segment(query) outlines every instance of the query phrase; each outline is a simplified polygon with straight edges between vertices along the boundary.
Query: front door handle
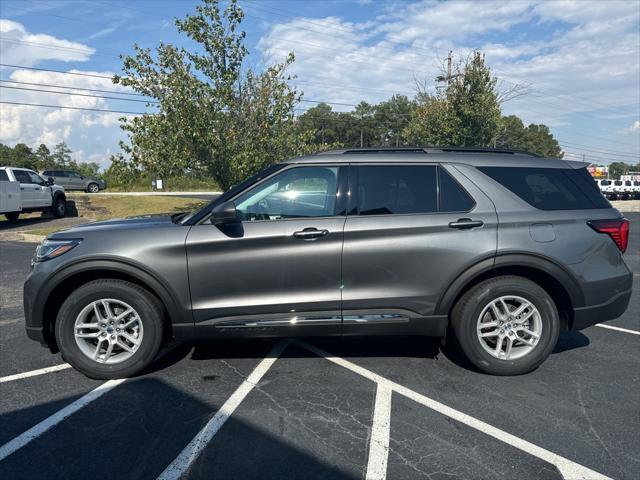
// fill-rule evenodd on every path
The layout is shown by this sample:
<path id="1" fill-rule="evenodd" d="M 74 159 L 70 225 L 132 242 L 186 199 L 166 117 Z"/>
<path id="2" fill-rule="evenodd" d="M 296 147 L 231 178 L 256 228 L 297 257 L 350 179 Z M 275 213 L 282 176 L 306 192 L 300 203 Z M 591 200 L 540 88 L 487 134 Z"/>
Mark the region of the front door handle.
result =
<path id="1" fill-rule="evenodd" d="M 325 229 L 321 230 L 312 227 L 310 228 L 306 228 L 301 231 L 294 232 L 293 235 L 296 238 L 307 240 L 313 240 L 328 235 L 329 231 Z"/>
<path id="2" fill-rule="evenodd" d="M 469 229 L 477 227 L 481 227 L 484 223 L 483 221 L 479 220 L 473 220 L 469 218 L 462 218 L 448 224 L 449 228 L 463 229 Z"/>

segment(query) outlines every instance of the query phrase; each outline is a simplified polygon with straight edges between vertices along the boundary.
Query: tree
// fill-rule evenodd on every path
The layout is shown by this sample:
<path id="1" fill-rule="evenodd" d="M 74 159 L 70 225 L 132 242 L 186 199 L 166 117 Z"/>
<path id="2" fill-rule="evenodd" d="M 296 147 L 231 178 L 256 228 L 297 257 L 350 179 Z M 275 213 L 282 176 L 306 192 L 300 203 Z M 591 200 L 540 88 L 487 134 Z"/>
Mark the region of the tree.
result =
<path id="1" fill-rule="evenodd" d="M 373 121 L 377 132 L 376 146 L 402 146 L 407 143 L 405 138 L 404 131 L 411 120 L 411 116 L 415 107 L 415 103 L 405 96 L 396 94 L 387 100 L 377 105 L 373 117 Z"/>
<path id="2" fill-rule="evenodd" d="M 195 13 L 175 22 L 178 31 L 199 45 L 191 51 L 161 42 L 154 52 L 135 45 L 135 55 L 123 59 L 124 76 L 114 76 L 114 82 L 127 86 L 158 101 L 158 113 L 121 120 L 121 128 L 128 133 L 128 143 L 121 143 L 122 152 L 113 158 L 114 168 L 142 170 L 161 176 L 180 174 L 186 170 L 202 171 L 212 176 L 222 188 L 227 188 L 260 168 L 290 156 L 304 153 L 310 149 L 312 133 L 295 128 L 294 109 L 300 99 L 300 94 L 289 86 L 290 77 L 285 73 L 295 58 L 290 54 L 284 62 L 271 66 L 260 72 L 255 72 L 244 63 L 248 51 L 244 45 L 245 33 L 239 29 L 244 15 L 236 0 L 231 0 L 223 11 L 217 0 L 202 0 Z"/>
<path id="3" fill-rule="evenodd" d="M 563 157 L 563 152 L 547 126 L 532 124 L 526 127 L 516 115 L 501 117 L 501 104 L 525 93 L 524 88 L 518 85 L 506 90 L 500 91 L 497 81 L 486 64 L 484 57 L 479 51 L 475 51 L 469 60 L 456 66 L 457 73 L 450 78 L 448 74 L 439 77 L 450 82 L 443 88 L 437 88 L 435 94 L 430 94 L 424 86 L 420 86 L 416 99 L 417 104 L 410 123 L 405 130 L 405 135 L 410 143 L 424 145 L 483 147 L 491 147 L 527 150 L 545 157 Z"/>
<path id="4" fill-rule="evenodd" d="M 609 166 L 609 176 L 612 178 L 618 178 L 622 175 L 626 174 L 633 169 L 632 165 L 627 164 L 624 162 L 612 162 Z"/>
<path id="5" fill-rule="evenodd" d="M 71 156 L 70 155 L 72 152 L 66 144 L 65 142 L 61 142 L 54 146 L 54 150 L 51 156 L 56 166 L 64 168 L 64 167 L 68 166 L 71 160 Z"/>
<path id="6" fill-rule="evenodd" d="M 531 124 L 526 128 L 521 119 L 514 115 L 511 115 L 506 117 L 502 117 L 499 132 L 494 141 L 494 147 L 501 148 L 526 150 L 544 157 L 562 158 L 564 154 L 559 144 L 552 134 L 547 126 L 541 125 Z"/>
<path id="7" fill-rule="evenodd" d="M 38 166 L 40 170 L 49 169 L 55 167 L 55 161 L 48 147 L 44 144 L 40 144 L 40 145 L 36 151 L 35 154 L 37 158 Z"/>
<path id="8" fill-rule="evenodd" d="M 32 169 L 37 169 L 37 159 L 30 147 L 23 143 L 19 143 L 14 146 L 10 159 L 10 165 L 20 167 Z"/>

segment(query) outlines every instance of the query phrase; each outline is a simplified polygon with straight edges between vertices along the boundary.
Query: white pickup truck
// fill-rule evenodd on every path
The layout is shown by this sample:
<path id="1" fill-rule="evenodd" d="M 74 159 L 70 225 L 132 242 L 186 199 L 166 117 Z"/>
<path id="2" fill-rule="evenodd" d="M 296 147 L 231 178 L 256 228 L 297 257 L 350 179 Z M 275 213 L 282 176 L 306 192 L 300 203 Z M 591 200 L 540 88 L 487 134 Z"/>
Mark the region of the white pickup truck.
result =
<path id="1" fill-rule="evenodd" d="M 66 212 L 66 197 L 63 188 L 54 184 L 53 179 L 44 180 L 41 176 L 34 171 L 29 169 L 13 167 L 0 167 L 0 214 L 4 214 L 7 219 L 11 221 L 17 220 L 20 214 L 39 211 L 52 213 L 55 218 L 65 217 Z"/>

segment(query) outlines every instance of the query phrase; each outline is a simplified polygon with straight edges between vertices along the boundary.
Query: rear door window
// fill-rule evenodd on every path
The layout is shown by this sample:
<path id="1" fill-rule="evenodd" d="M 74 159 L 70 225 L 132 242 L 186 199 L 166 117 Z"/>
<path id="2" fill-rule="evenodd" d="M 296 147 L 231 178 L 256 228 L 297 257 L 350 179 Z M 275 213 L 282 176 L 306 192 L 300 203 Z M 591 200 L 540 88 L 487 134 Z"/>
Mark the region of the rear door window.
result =
<path id="1" fill-rule="evenodd" d="M 595 182 L 585 168 L 574 169 L 539 168 L 519 167 L 479 167 L 480 170 L 510 190 L 531 205 L 542 210 L 566 210 L 604 208 L 611 208 L 610 204 L 601 194 Z"/>
<path id="2" fill-rule="evenodd" d="M 409 165 L 381 165 L 379 166 L 361 166 L 357 167 L 358 173 L 357 211 L 359 215 L 411 214 L 432 213 L 437 212 L 437 167 L 430 165 L 413 166 Z"/>
<path id="3" fill-rule="evenodd" d="M 0 170 L 0 181 L 9 181 L 8 175 L 6 171 L 4 170 Z"/>

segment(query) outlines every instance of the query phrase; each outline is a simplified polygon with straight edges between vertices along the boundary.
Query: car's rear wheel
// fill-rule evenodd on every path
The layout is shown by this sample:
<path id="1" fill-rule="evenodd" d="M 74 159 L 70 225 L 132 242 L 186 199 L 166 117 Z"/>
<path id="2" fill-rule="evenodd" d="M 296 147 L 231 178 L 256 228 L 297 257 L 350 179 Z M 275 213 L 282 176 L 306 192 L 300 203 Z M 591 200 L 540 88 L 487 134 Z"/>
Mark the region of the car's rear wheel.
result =
<path id="1" fill-rule="evenodd" d="M 18 212 L 8 212 L 10 213 L 5 213 L 5 217 L 10 221 L 16 221 L 19 217 L 20 213 Z"/>
<path id="2" fill-rule="evenodd" d="M 55 218 L 61 218 L 65 216 L 66 212 L 66 199 L 60 195 L 54 199 L 54 203 L 52 207 L 52 213 Z"/>
<path id="3" fill-rule="evenodd" d="M 138 373 L 151 363 L 156 356 L 162 340 L 162 309 L 157 299 L 150 292 L 135 284 L 121 280 L 108 279 L 89 282 L 73 292 L 62 305 L 58 314 L 55 327 L 56 340 L 64 359 L 75 368 L 91 378 L 107 379 L 124 378 Z"/>
<path id="4" fill-rule="evenodd" d="M 96 183 L 90 183 L 87 187 L 87 191 L 90 193 L 98 193 L 99 191 L 99 185 Z"/>
<path id="5" fill-rule="evenodd" d="M 478 368 L 488 373 L 499 375 L 516 375 L 530 372 L 539 366 L 552 352 L 557 342 L 560 328 L 559 315 L 554 301 L 544 289 L 533 281 L 517 276 L 502 276 L 483 281 L 466 292 L 457 303 L 452 312 L 452 327 L 457 340 L 465 356 Z"/>

